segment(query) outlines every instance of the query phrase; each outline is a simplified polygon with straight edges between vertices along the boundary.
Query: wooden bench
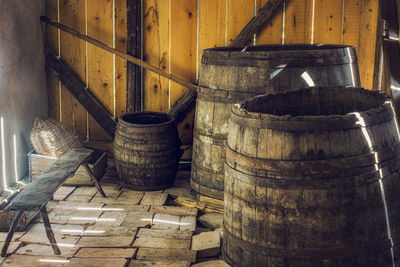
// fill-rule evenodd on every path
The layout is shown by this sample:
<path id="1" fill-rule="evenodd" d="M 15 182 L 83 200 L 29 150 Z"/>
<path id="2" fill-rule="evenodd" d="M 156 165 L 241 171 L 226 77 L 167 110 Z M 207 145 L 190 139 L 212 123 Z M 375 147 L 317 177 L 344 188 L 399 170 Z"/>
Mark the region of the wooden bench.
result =
<path id="1" fill-rule="evenodd" d="M 54 252 L 57 256 L 61 254 L 52 230 L 46 208 L 46 204 L 51 200 L 55 192 L 69 177 L 73 175 L 80 165 L 83 165 L 88 172 L 91 179 L 94 184 L 103 197 L 106 197 L 104 191 L 87 164 L 94 152 L 93 150 L 84 148 L 75 148 L 58 159 L 41 175 L 32 182 L 25 186 L 23 190 L 15 197 L 5 209 L 6 210 L 15 210 L 16 214 L 10 226 L 1 254 L 2 257 L 5 257 L 10 243 L 23 213 L 30 210 L 39 210 L 42 218 L 47 236 Z"/>

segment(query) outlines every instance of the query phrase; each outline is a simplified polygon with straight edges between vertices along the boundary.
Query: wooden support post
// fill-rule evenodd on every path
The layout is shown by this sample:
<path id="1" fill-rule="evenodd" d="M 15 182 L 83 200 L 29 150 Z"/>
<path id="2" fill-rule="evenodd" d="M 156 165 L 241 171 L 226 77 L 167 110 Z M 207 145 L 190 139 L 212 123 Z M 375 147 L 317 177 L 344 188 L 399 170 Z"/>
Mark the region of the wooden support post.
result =
<path id="1" fill-rule="evenodd" d="M 116 123 L 105 107 L 92 95 L 72 69 L 52 51 L 48 48 L 46 51 L 46 68 L 53 73 L 78 101 L 93 117 L 106 132 L 113 138 L 116 127 Z"/>
<path id="2" fill-rule="evenodd" d="M 43 220 L 45 231 L 51 246 L 53 250 L 56 255 L 60 255 L 61 253 L 56 240 L 54 236 L 54 234 L 51 227 L 48 215 L 46 208 L 46 205 L 44 205 L 40 210 L 41 216 Z"/>
<path id="3" fill-rule="evenodd" d="M 9 230 L 4 244 L 2 249 L 1 256 L 4 257 L 6 256 L 9 245 L 15 232 L 16 228 L 17 227 L 22 216 L 24 211 L 20 210 L 18 210 L 12 222 Z"/>
<path id="4" fill-rule="evenodd" d="M 104 198 L 106 198 L 106 195 L 97 179 L 96 178 L 93 174 L 89 167 L 87 163 L 83 163 L 84 167 L 89 175 L 90 178 L 100 193 L 103 197 Z"/>
<path id="5" fill-rule="evenodd" d="M 141 18 L 141 12 L 142 8 L 141 4 L 141 0 L 127 0 L 127 40 L 127 52 L 128 54 L 137 58 L 141 58 L 141 29 L 142 25 Z M 133 112 L 142 110 L 142 97 L 141 74 L 141 67 L 134 64 L 128 61 L 127 64 L 127 112 Z"/>
<path id="6" fill-rule="evenodd" d="M 250 20 L 250 21 L 243 29 L 235 39 L 231 42 L 231 46 L 245 46 L 252 40 L 254 35 L 260 32 L 265 26 L 275 15 L 280 8 L 284 1 L 286 1 L 286 5 L 290 0 L 270 0 L 260 10 L 257 15 Z"/>

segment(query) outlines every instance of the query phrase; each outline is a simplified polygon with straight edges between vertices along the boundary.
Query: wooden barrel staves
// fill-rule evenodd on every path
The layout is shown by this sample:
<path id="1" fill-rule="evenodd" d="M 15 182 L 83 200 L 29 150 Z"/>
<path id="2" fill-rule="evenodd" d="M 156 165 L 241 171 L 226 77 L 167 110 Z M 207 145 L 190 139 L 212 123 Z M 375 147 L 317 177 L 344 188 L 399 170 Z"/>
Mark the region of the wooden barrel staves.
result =
<path id="1" fill-rule="evenodd" d="M 202 68 L 200 74 L 195 120 L 192 163 L 191 184 L 195 192 L 223 200 L 225 154 L 224 147 L 228 132 L 228 123 L 230 115 L 230 106 L 235 103 L 254 96 L 267 93 L 280 92 L 312 86 L 360 86 L 356 55 L 354 47 L 331 45 L 270 45 L 266 46 L 254 46 L 246 48 L 215 48 L 204 50 L 202 60 Z"/>
<path id="2" fill-rule="evenodd" d="M 226 149 L 223 252 L 225 259 L 234 266 L 394 266 L 393 263 L 399 264 L 400 210 L 399 179 L 400 153 L 399 131 L 391 101 L 387 95 L 358 88 L 322 88 L 314 87 L 286 93 L 258 96 L 232 107 L 231 121 Z"/>
<path id="3" fill-rule="evenodd" d="M 135 112 L 121 115 L 119 119 L 114 141 L 114 153 L 119 181 L 123 187 L 136 190 L 160 190 L 173 185 L 176 176 L 178 165 L 178 161 L 181 154 L 180 147 L 181 143 L 178 134 L 176 124 L 173 118 L 167 114 L 154 112 Z"/>

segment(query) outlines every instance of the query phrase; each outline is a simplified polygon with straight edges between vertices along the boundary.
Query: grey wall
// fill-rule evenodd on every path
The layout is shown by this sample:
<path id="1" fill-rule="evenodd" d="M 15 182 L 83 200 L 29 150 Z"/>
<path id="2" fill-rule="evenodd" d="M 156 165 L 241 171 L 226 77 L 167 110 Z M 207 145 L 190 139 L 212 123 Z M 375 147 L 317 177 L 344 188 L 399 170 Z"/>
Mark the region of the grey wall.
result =
<path id="1" fill-rule="evenodd" d="M 31 148 L 29 136 L 34 117 L 47 114 L 47 95 L 42 31 L 39 18 L 44 12 L 44 0 L 0 0 L 0 115 L 4 121 L 5 156 L 0 149 L 1 156 L 0 167 L 0 192 L 3 188 L 3 156 L 6 161 L 6 176 L 8 185 L 15 182 L 13 137 L 15 133 L 17 144 L 17 173 L 20 178 L 27 174 L 27 154 Z"/>

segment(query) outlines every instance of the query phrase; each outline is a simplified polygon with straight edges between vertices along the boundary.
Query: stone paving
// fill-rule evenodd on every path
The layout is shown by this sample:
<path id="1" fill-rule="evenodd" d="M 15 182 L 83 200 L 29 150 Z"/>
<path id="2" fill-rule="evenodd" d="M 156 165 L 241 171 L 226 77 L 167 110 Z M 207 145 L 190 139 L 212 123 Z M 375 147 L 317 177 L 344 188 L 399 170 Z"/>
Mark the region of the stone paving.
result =
<path id="1" fill-rule="evenodd" d="M 230 266 L 220 260 L 221 229 L 207 228 L 197 224 L 197 218 L 200 214 L 196 208 L 168 206 L 167 202 L 171 195 L 185 194 L 190 191 L 189 181 L 187 177 L 176 182 L 177 186 L 164 191 L 144 192 L 123 189 L 119 185 L 108 183 L 102 186 L 108 197 L 104 199 L 97 191 L 95 187 L 61 187 L 54 196 L 54 200 L 48 203 L 47 207 L 51 224 L 61 252 L 60 256 L 54 255 L 44 230 L 43 223 L 38 219 L 29 228 L 26 232 L 16 233 L 9 248 L 7 257 L 0 260 L 2 266 L 110 266 L 114 267 L 155 266 L 184 267 L 188 266 L 209 267 Z M 6 233 L 0 233 L 0 246 L 4 243 Z M 222 214 L 217 214 L 218 218 L 222 218 Z"/>

